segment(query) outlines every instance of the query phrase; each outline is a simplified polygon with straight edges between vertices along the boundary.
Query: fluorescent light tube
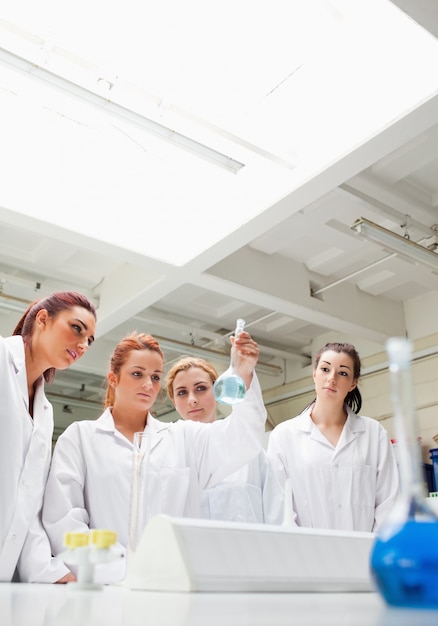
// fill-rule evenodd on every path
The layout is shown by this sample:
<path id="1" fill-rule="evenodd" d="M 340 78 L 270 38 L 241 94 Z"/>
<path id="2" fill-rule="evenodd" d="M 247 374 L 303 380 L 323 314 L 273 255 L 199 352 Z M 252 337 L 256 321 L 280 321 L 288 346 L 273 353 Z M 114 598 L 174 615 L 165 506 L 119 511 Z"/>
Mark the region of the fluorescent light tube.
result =
<path id="1" fill-rule="evenodd" d="M 360 218 L 350 227 L 357 233 L 365 238 L 380 244 L 385 248 L 415 262 L 426 265 L 436 271 L 438 271 L 438 254 L 424 247 L 419 244 L 382 227 L 364 218 Z"/>
<path id="2" fill-rule="evenodd" d="M 106 112 L 113 114 L 117 118 L 132 123 L 142 128 L 176 146 L 187 150 L 193 154 L 235 173 L 245 166 L 244 164 L 214 149 L 176 131 L 108 99 L 108 94 L 102 95 L 69 80 L 3 48 L 0 48 L 0 61 L 23 73 L 30 78 L 39 79 L 51 85 L 59 88 L 73 96 L 101 108 Z"/>

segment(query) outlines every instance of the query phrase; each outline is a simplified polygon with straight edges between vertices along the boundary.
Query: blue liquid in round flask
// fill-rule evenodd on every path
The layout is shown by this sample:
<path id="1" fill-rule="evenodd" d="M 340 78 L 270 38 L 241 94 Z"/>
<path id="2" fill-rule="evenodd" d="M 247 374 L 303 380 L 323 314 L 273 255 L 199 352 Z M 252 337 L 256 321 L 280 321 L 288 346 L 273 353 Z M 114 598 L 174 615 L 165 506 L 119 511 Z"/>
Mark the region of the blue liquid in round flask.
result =
<path id="1" fill-rule="evenodd" d="M 427 504 L 419 447 L 417 441 L 416 417 L 411 368 L 411 345 L 406 339 L 392 338 L 387 344 L 392 390 L 392 398 L 399 453 L 399 461 L 401 488 L 399 499 L 385 524 L 378 533 L 372 550 L 370 563 L 372 576 L 380 593 L 388 604 L 393 606 L 426 609 L 438 609 L 438 518 Z"/>
<path id="2" fill-rule="evenodd" d="M 246 394 L 246 386 L 244 381 L 236 372 L 234 367 L 233 350 L 231 352 L 230 366 L 225 372 L 218 377 L 214 384 L 214 392 L 215 398 L 219 403 L 227 405 L 233 405 L 242 401 Z M 244 330 L 245 322 L 243 319 L 237 319 L 236 328 L 234 335 L 236 337 Z"/>
<path id="3" fill-rule="evenodd" d="M 384 532 L 377 538 L 372 552 L 371 567 L 374 579 L 381 594 L 389 605 L 413 608 L 438 609 L 438 520 L 429 519 L 408 519 L 398 527 L 394 527 L 387 537 Z"/>

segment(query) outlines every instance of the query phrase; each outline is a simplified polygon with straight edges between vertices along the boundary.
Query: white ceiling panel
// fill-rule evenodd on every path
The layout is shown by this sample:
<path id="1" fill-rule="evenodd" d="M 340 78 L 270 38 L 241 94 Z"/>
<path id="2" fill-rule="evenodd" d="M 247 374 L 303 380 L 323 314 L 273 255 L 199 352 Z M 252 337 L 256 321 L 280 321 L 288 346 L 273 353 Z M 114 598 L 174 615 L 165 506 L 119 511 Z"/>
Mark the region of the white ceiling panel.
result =
<path id="1" fill-rule="evenodd" d="M 231 333 L 237 317 L 243 317 L 262 348 L 260 379 L 265 390 L 301 376 L 320 337 L 348 337 L 378 350 L 390 333 L 405 333 L 412 302 L 438 293 L 438 274 L 359 237 L 350 227 L 361 216 L 424 245 L 434 245 L 438 220 L 438 49 L 436 3 L 344 0 L 298 2 L 289 0 L 225 2 L 78 2 L 69 9 L 55 0 L 36 3 L 22 0 L 1 9 L 0 88 L 0 167 L 4 175 L 0 192 L 0 334 L 9 334 L 27 303 L 56 289 L 76 289 L 89 295 L 99 307 L 97 341 L 88 354 L 70 370 L 58 374 L 51 389 L 58 430 L 79 415 L 99 413 L 108 359 L 115 342 L 132 329 L 150 332 L 161 339 L 168 365 L 183 352 L 199 352 L 225 370 Z M 164 419 L 172 415 L 170 405 L 163 401 L 156 413 Z"/>

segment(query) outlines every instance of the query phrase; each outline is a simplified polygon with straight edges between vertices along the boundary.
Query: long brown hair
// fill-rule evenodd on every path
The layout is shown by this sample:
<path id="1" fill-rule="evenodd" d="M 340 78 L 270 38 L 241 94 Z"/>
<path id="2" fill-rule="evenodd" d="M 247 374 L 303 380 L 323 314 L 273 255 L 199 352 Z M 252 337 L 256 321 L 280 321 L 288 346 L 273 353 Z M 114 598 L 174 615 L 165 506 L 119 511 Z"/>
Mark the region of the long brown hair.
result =
<path id="1" fill-rule="evenodd" d="M 316 354 L 314 360 L 314 371 L 317 367 L 323 352 L 330 351 L 347 354 L 353 360 L 353 376 L 356 381 L 359 380 L 361 372 L 361 360 L 355 346 L 349 343 L 333 342 L 328 342 Z M 362 400 L 360 392 L 357 386 L 348 393 L 344 401 L 353 411 L 354 413 L 358 414 L 362 405 Z"/>
<path id="2" fill-rule="evenodd" d="M 12 334 L 22 336 L 24 342 L 32 353 L 32 337 L 35 325 L 36 316 L 41 309 L 47 310 L 49 317 L 53 319 L 60 313 L 71 309 L 75 307 L 80 307 L 89 311 L 93 316 L 96 321 L 97 317 L 96 306 L 84 295 L 73 291 L 65 291 L 63 292 L 55 292 L 45 298 L 34 301 L 29 306 L 18 322 Z M 45 380 L 50 383 L 53 379 L 56 372 L 55 368 L 48 368 L 43 374 Z"/>

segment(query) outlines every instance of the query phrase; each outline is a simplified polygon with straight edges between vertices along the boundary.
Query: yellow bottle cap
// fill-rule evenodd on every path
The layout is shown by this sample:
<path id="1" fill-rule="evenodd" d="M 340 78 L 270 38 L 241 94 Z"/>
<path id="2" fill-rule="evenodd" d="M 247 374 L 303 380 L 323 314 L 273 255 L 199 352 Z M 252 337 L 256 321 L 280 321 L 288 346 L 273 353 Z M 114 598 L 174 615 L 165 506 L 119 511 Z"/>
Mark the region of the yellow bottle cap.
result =
<path id="1" fill-rule="evenodd" d="M 89 534 L 82 532 L 69 532 L 64 534 L 64 545 L 70 549 L 74 549 L 80 547 L 87 546 L 89 542 Z"/>
<path id="2" fill-rule="evenodd" d="M 94 529 L 90 531 L 90 543 L 99 549 L 103 549 L 115 544 L 117 540 L 117 534 L 115 531 L 100 529 Z"/>

